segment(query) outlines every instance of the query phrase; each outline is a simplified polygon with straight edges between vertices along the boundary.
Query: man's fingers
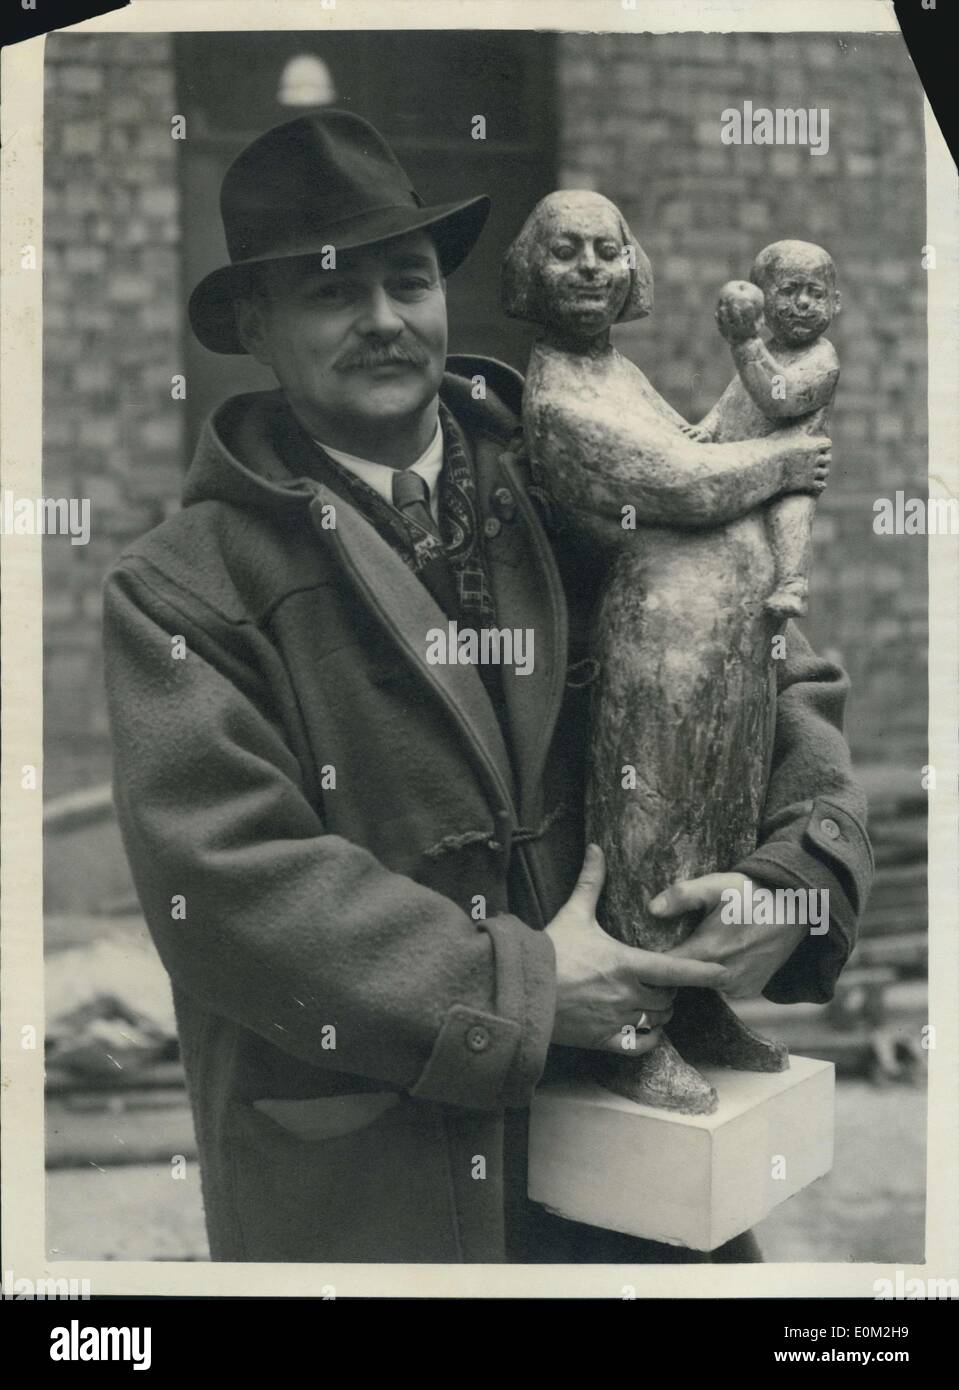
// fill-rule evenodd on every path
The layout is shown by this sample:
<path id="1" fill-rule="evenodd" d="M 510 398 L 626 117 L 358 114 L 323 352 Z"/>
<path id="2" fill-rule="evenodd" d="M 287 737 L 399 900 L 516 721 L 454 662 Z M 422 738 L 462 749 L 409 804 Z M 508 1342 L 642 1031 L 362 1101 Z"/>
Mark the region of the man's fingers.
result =
<path id="1" fill-rule="evenodd" d="M 630 1026 L 635 1028 L 639 1032 L 646 1032 L 665 1027 L 672 1018 L 673 1011 L 671 1007 L 663 1009 L 642 1009 L 637 1012 L 635 1021 L 631 1021 Z"/>
<path id="2" fill-rule="evenodd" d="M 675 998 L 675 989 L 665 988 L 659 988 L 649 985 L 643 982 L 630 997 L 630 1009 L 635 1009 L 637 1016 L 641 1012 L 662 1012 L 670 1010 Z"/>
<path id="3" fill-rule="evenodd" d="M 672 955 L 641 951 L 637 948 L 625 947 L 638 958 L 628 966 L 642 977 L 643 986 L 658 986 L 667 988 L 692 987 L 721 989 L 725 981 L 727 973 L 724 967 L 716 963 L 684 958 Z M 647 991 L 640 997 L 649 997 Z"/>
<path id="4" fill-rule="evenodd" d="M 644 1054 L 656 1048 L 662 1042 L 662 1032 L 660 1028 L 654 1028 L 650 1033 L 625 1034 L 621 1031 L 615 1033 L 605 1040 L 596 1050 L 612 1053 L 629 1058 Z"/>
<path id="5" fill-rule="evenodd" d="M 699 909 L 711 909 L 719 903 L 723 890 L 735 886 L 736 880 L 729 875 L 713 874 L 690 880 L 681 880 L 671 885 L 648 903 L 648 909 L 654 916 L 670 917 Z"/>
<path id="6" fill-rule="evenodd" d="M 588 911 L 590 917 L 595 917 L 595 910 L 604 885 L 605 875 L 605 859 L 602 849 L 592 842 L 586 848 L 583 865 L 577 881 L 569 900 Z"/>

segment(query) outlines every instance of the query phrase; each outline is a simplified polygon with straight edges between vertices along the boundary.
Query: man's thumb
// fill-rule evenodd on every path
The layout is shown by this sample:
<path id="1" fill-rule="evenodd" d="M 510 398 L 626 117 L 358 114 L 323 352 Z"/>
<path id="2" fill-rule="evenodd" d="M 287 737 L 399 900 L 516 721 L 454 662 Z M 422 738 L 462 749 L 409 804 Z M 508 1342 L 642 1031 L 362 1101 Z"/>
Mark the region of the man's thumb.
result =
<path id="1" fill-rule="evenodd" d="M 575 901 L 578 906 L 589 911 L 591 916 L 595 916 L 596 907 L 604 885 L 606 868 L 604 852 L 596 843 L 590 843 L 586 848 L 583 865 L 570 900 Z"/>

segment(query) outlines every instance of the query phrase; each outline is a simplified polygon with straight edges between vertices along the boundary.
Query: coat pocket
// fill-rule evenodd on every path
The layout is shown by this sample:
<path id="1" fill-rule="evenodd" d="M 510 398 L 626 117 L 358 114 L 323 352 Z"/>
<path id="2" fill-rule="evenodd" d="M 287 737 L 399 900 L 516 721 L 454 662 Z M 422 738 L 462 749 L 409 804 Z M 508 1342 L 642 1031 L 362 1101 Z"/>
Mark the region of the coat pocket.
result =
<path id="1" fill-rule="evenodd" d="M 233 1101 L 229 1108 L 228 1131 L 232 1160 L 236 1214 L 247 1260 L 278 1262 L 458 1262 L 461 1258 L 447 1139 L 440 1107 L 393 1094 L 373 1093 L 361 1096 L 331 1097 L 318 1102 L 272 1102 L 270 1111 Z M 275 1109 L 292 1104 L 300 1109 Z"/>
<path id="2" fill-rule="evenodd" d="M 253 1109 L 299 1139 L 310 1141 L 342 1137 L 355 1132 L 374 1122 L 385 1111 L 401 1102 L 400 1094 L 369 1092 L 300 1100 L 279 1100 L 263 1099 L 252 1102 Z"/>

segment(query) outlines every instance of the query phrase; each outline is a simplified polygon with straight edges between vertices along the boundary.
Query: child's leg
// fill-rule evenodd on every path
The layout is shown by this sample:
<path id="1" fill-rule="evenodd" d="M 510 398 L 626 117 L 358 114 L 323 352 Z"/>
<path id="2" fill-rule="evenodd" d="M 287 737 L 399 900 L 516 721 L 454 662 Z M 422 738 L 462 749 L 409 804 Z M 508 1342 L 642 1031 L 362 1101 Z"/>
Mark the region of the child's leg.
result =
<path id="1" fill-rule="evenodd" d="M 779 498 L 767 508 L 767 528 L 776 568 L 776 587 L 765 603 L 765 608 L 778 614 L 798 617 L 805 614 L 807 605 L 812 523 L 817 499 L 811 495 L 796 493 Z"/>

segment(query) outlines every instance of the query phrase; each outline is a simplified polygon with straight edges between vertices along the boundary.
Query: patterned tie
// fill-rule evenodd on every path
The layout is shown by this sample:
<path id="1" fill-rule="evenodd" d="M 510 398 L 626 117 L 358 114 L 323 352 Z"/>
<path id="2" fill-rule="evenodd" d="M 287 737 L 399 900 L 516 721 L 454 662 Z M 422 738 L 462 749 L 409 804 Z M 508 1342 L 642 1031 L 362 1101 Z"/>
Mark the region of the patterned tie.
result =
<path id="1" fill-rule="evenodd" d="M 446 553 L 441 533 L 433 519 L 428 503 L 429 488 L 425 478 L 408 469 L 394 472 L 392 480 L 392 494 L 394 506 L 410 519 L 428 531 L 439 544 L 430 549 L 428 556 L 418 572 L 420 578 L 449 618 L 458 617 L 460 609 L 457 584 Z"/>
<path id="2" fill-rule="evenodd" d="M 441 539 L 439 530 L 433 519 L 429 505 L 429 488 L 427 482 L 421 475 L 410 469 L 394 472 L 392 480 L 392 498 L 394 506 L 437 538 Z"/>

